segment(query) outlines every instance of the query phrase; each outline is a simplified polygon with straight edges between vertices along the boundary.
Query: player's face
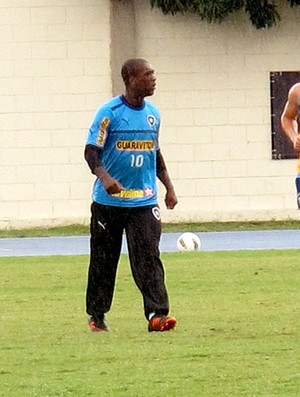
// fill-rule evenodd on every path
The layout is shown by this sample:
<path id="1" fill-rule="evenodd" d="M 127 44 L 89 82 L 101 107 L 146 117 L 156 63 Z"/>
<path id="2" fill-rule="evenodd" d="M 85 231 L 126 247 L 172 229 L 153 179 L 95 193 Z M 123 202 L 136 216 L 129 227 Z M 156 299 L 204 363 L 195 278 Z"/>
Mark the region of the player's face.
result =
<path id="1" fill-rule="evenodd" d="M 136 75 L 133 79 L 133 83 L 136 93 L 143 97 L 149 96 L 153 95 L 154 92 L 156 87 L 156 79 L 155 72 L 151 65 L 147 62 L 141 64 L 138 71 Z"/>

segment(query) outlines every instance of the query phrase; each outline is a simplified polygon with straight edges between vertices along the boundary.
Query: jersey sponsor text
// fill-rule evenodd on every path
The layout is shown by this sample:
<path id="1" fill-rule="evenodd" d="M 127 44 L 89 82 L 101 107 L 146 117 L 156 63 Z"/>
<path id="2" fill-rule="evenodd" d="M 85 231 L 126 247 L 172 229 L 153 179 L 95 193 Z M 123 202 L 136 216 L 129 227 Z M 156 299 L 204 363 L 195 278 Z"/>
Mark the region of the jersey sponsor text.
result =
<path id="1" fill-rule="evenodd" d="M 135 141 L 137 140 L 122 140 L 116 142 L 116 147 L 118 150 L 139 151 L 149 151 L 154 150 L 155 145 L 155 141 L 151 140 Z"/>
<path id="2" fill-rule="evenodd" d="M 107 133 L 107 129 L 109 125 L 110 121 L 110 120 L 108 117 L 104 117 L 100 125 L 98 138 L 97 139 L 97 143 L 99 146 L 103 146 Z"/>

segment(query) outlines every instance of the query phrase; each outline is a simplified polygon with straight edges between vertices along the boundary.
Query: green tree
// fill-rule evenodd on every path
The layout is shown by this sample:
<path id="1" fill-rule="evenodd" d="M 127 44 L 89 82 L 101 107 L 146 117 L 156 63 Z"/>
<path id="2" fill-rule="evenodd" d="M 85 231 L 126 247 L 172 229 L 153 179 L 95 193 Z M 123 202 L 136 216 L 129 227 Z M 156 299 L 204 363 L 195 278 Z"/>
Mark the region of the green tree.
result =
<path id="1" fill-rule="evenodd" d="M 213 22 L 222 22 L 229 14 L 243 9 L 248 16 L 251 22 L 257 29 L 269 28 L 276 24 L 280 20 L 280 16 L 277 10 L 277 6 L 274 0 L 149 0 L 152 8 L 156 7 L 161 9 L 164 14 L 173 14 L 182 13 L 182 14 L 190 12 L 197 14 L 201 19 L 210 23 Z M 300 0 L 287 0 L 291 6 L 300 6 Z"/>

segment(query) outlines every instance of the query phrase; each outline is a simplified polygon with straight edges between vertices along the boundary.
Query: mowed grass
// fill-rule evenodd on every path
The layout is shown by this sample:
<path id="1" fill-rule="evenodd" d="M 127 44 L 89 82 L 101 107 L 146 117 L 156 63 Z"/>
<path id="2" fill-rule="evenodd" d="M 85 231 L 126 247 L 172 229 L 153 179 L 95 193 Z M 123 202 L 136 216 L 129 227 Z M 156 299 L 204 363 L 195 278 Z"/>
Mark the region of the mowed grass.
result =
<path id="1" fill-rule="evenodd" d="M 273 220 L 269 221 L 261 221 L 229 222 L 209 222 L 195 223 L 191 222 L 187 223 L 162 223 L 162 231 L 166 233 L 171 232 L 201 232 L 240 231 L 263 230 L 275 230 L 294 229 L 296 230 L 300 228 L 300 221 L 296 219 L 291 220 L 277 221 Z M 0 230 L 0 238 L 36 237 L 59 236 L 74 236 L 89 235 L 89 225 L 76 225 L 72 225 L 59 227 L 20 229 L 6 229 Z"/>
<path id="2" fill-rule="evenodd" d="M 132 280 L 126 255 L 122 256 L 119 268 L 114 303 L 108 317 L 111 333 L 91 333 L 87 327 L 85 311 L 85 292 L 88 256 L 53 257 L 0 258 L 1 284 L 0 383 L 0 396 L 11 397 L 85 396 L 139 397 L 166 396 L 191 397 L 206 396 L 300 396 L 300 324 L 299 317 L 300 287 L 300 250 L 280 251 L 208 252 L 162 254 L 173 314 L 178 318 L 177 330 L 165 333 L 148 333 L 143 313 L 141 297 Z"/>

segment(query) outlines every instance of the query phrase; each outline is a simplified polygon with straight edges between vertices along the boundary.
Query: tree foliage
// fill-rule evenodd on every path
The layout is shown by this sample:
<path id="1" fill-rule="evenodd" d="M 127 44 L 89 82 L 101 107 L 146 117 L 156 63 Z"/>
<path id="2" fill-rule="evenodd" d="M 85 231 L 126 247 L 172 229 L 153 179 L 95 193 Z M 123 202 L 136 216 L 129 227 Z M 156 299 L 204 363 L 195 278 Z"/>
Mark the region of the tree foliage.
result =
<path id="1" fill-rule="evenodd" d="M 203 20 L 205 20 L 210 23 L 213 22 L 222 22 L 229 14 L 243 9 L 248 16 L 251 22 L 257 29 L 269 28 L 276 24 L 280 20 L 280 16 L 277 10 L 277 6 L 274 0 L 150 0 L 152 8 L 156 7 L 161 9 L 164 14 L 172 14 L 192 12 L 198 15 Z M 300 6 L 300 0 L 287 0 L 291 6 Z"/>

